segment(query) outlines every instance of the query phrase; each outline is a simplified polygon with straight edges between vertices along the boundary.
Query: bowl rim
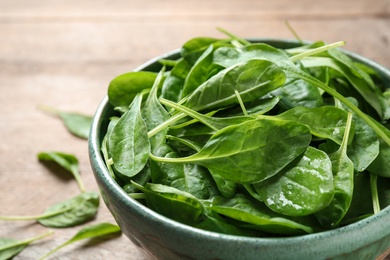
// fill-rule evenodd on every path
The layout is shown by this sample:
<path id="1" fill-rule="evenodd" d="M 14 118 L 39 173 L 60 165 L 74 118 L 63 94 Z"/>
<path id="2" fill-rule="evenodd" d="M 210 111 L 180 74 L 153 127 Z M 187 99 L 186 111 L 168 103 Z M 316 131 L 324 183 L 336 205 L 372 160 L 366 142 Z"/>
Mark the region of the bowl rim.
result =
<path id="1" fill-rule="evenodd" d="M 101 129 L 104 118 L 101 117 L 108 111 L 113 109 L 108 100 L 107 94 L 100 103 L 94 115 L 90 131 L 90 136 L 88 140 L 89 156 L 91 165 L 96 179 L 100 179 L 105 186 L 114 192 L 116 197 L 122 201 L 126 206 L 138 211 L 144 216 L 163 225 L 169 226 L 180 231 L 186 232 L 190 235 L 205 237 L 209 239 L 223 239 L 227 240 L 258 244 L 259 242 L 271 245 L 294 244 L 303 240 L 322 239 L 333 237 L 337 235 L 356 232 L 363 228 L 370 228 L 372 222 L 387 217 L 388 221 L 390 227 L 390 205 L 384 208 L 378 213 L 369 217 L 342 227 L 324 231 L 296 236 L 270 237 L 252 237 L 224 234 L 200 229 L 175 221 L 156 212 L 132 198 L 117 184 L 108 171 L 100 150 L 102 133 Z M 345 53 L 352 58 L 369 66 L 378 72 L 381 76 L 385 76 L 390 81 L 390 71 L 377 63 L 369 59 L 347 50 L 340 49 Z M 145 70 L 155 65 L 158 60 L 179 55 L 180 48 L 178 48 L 151 59 L 131 71 L 138 71 Z M 283 44 L 298 45 L 302 43 L 298 40 L 270 38 L 252 38 L 248 41 L 257 42 L 263 42 L 271 45 L 275 44 Z M 383 237 L 390 237 L 390 229 L 389 230 Z M 303 44 L 312 43 L 304 41 Z"/>

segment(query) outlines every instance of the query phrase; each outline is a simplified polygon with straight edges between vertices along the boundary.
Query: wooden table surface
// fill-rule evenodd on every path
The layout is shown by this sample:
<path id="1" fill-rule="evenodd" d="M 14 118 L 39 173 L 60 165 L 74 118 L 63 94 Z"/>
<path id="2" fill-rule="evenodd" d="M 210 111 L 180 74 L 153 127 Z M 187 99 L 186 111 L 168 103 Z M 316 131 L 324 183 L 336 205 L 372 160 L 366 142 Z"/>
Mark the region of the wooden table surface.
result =
<path id="1" fill-rule="evenodd" d="M 344 48 L 362 55 L 390 68 L 390 0 L 328 0 L 324 1 L 302 0 L 275 0 L 269 1 L 237 0 L 224 1 L 210 0 L 114 0 L 56 0 L 0 0 L 0 211 L 0 215 L 38 215 L 48 206 L 77 194 L 79 189 L 72 179 L 59 177 L 37 160 L 37 152 L 54 150 L 75 154 L 79 159 L 82 178 L 88 190 L 98 191 L 88 159 L 87 142 L 70 135 L 59 120 L 37 109 L 40 104 L 68 111 L 74 111 L 92 115 L 105 94 L 110 80 L 118 75 L 132 70 L 149 59 L 179 47 L 187 40 L 196 36 L 224 37 L 215 27 L 222 27 L 242 37 L 294 38 L 284 23 L 287 19 L 303 40 L 322 40 L 329 42 L 344 40 L 348 43 Z M 109 241 L 94 243 L 81 242 L 65 248 L 49 259 L 146 259 L 124 235 Z M 51 249 L 73 236 L 81 227 L 56 230 L 54 235 L 30 246 L 14 259 L 36 259 Z M 0 237 L 18 238 L 22 239 L 44 233 L 47 229 L 31 221 L 12 222 L 0 221 Z M 105 221 L 115 223 L 102 201 L 97 218 L 89 224 Z"/>

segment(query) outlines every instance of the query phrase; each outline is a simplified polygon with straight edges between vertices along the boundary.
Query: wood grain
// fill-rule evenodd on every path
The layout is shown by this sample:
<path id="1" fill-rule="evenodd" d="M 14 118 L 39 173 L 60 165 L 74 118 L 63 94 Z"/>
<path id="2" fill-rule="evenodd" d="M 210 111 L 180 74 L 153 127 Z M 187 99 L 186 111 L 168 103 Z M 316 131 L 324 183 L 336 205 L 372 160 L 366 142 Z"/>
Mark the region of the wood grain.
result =
<path id="1" fill-rule="evenodd" d="M 0 131 L 2 139 L 0 143 L 0 215 L 27 215 L 40 214 L 47 206 L 78 194 L 77 184 L 71 179 L 58 176 L 35 159 L 39 151 L 56 150 L 75 154 L 79 158 L 82 177 L 88 190 L 98 191 L 88 160 L 87 143 L 70 135 L 59 120 L 39 110 L 39 104 L 92 115 L 105 94 L 109 81 L 117 75 L 131 70 L 149 59 L 179 47 L 191 37 L 200 36 L 222 37 L 215 27 L 223 27 L 243 37 L 284 38 L 294 38 L 283 22 L 287 19 L 302 38 L 313 41 L 322 40 L 329 42 L 344 40 L 348 43 L 345 48 L 360 54 L 390 68 L 390 2 L 386 0 L 335 0 L 321 1 L 297 0 L 292 2 L 285 0 L 263 1 L 242 0 L 220 1 L 176 0 L 158 1 L 120 0 L 116 1 L 100 0 L 55 0 L 16 0 L 10 1 L 0 0 Z M 126 237 L 122 236 L 112 240 L 91 244 L 81 242 L 60 251 L 51 259 L 147 259 Z M 78 227 L 59 230 L 51 237 L 29 247 L 14 259 L 36 259 L 77 232 Z M 46 229 L 32 222 L 10 222 L 0 221 L 0 236 L 19 238 L 25 238 L 44 233 Z M 98 216 L 93 223 L 104 221 L 113 222 L 113 218 L 102 202 Z"/>

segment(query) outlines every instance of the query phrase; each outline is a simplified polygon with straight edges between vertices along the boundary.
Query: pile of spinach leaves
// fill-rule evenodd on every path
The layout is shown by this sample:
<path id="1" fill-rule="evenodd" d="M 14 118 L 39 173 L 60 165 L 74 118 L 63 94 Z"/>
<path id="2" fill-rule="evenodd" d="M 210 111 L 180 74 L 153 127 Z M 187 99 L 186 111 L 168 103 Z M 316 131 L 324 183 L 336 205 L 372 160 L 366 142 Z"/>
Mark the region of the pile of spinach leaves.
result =
<path id="1" fill-rule="evenodd" d="M 108 88 L 108 97 L 117 114 L 111 118 L 102 145 L 102 152 L 109 172 L 128 194 L 158 212 L 177 221 L 206 230 L 236 235 L 253 236 L 288 236 L 322 231 L 351 223 L 376 213 L 390 204 L 390 160 L 390 132 L 389 128 L 390 106 L 389 92 L 378 73 L 366 65 L 356 62 L 339 49 L 345 42 L 326 44 L 321 41 L 288 49 L 280 49 L 264 43 L 250 42 L 228 33 L 228 39 L 201 37 L 191 39 L 182 46 L 179 59 L 161 61 L 160 72 L 146 71 L 130 72 L 113 79 Z"/>

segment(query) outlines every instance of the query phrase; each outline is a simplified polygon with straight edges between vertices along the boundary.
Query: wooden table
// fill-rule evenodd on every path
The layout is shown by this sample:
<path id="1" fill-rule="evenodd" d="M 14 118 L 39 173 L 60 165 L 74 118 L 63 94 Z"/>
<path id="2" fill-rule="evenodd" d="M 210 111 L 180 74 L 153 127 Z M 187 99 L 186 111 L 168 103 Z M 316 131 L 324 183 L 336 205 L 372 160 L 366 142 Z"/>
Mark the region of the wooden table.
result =
<path id="1" fill-rule="evenodd" d="M 390 68 L 390 0 L 328 0 L 324 1 L 300 0 L 295 1 L 281 0 L 264 1 L 242 0 L 219 1 L 215 0 L 151 0 L 147 1 L 127 0 L 72 0 L 64 1 L 42 0 L 0 0 L 0 135 L 0 215 L 38 215 L 48 206 L 77 194 L 78 190 L 76 183 L 70 178 L 60 178 L 36 159 L 37 152 L 55 150 L 74 154 L 79 158 L 82 177 L 88 190 L 98 191 L 89 163 L 86 141 L 74 137 L 67 132 L 59 120 L 37 109 L 40 104 L 68 111 L 74 111 L 92 115 L 105 94 L 109 81 L 117 75 L 131 70 L 151 58 L 177 48 L 191 37 L 202 36 L 224 37 L 214 28 L 221 27 L 243 37 L 294 38 L 283 22 L 287 19 L 302 38 L 309 40 L 322 40 L 329 42 L 344 40 L 348 43 L 344 48 L 360 54 Z M 146 259 L 124 235 L 112 240 L 93 244 L 81 242 L 60 250 L 52 259 Z M 35 259 L 74 235 L 80 227 L 56 230 L 54 236 L 33 244 L 14 259 Z M 47 229 L 31 221 L 13 222 L 0 221 L 0 236 L 22 239 L 44 233 Z M 99 213 L 91 224 L 103 221 L 115 222 L 102 202 Z"/>

